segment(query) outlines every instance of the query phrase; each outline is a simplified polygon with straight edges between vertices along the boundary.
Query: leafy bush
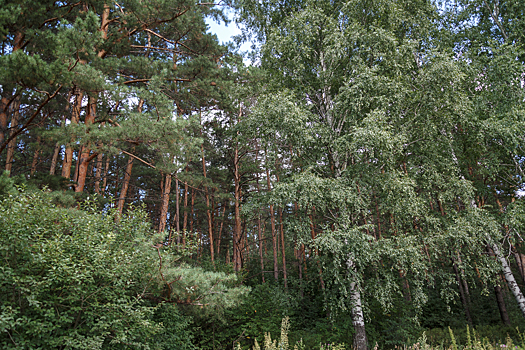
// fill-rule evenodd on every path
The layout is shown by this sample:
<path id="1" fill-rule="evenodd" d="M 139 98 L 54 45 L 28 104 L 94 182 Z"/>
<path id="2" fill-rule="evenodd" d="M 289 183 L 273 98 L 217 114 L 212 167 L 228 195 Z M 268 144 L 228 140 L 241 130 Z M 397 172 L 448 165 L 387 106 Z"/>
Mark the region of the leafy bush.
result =
<path id="1" fill-rule="evenodd" d="M 48 193 L 40 192 L 8 194 L 0 203 L 0 347 L 4 349 L 96 349 L 169 348 L 157 338 L 170 331 L 173 341 L 177 341 L 177 332 L 184 334 L 187 323 L 179 325 L 169 324 L 166 312 L 174 312 L 167 306 L 147 301 L 147 297 L 153 297 L 160 289 L 156 284 L 158 273 L 158 259 L 154 252 L 148 221 L 143 211 L 134 209 L 118 220 L 114 211 L 110 210 L 103 215 L 97 212 L 93 203 L 85 203 L 82 210 L 60 208 L 52 204 Z"/>

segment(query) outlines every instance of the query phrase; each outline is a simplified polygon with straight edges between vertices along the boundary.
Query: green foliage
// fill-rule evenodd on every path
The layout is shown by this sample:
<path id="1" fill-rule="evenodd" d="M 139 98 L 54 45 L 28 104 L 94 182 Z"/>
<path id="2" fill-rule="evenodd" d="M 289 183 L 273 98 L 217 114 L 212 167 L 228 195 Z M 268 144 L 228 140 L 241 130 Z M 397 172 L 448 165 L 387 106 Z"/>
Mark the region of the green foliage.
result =
<path id="1" fill-rule="evenodd" d="M 147 346 L 162 329 L 161 325 L 152 321 L 155 308 L 146 304 L 140 297 L 150 289 L 151 281 L 156 275 L 155 269 L 157 262 L 150 247 L 149 228 L 144 221 L 144 214 L 139 211 L 131 212 L 116 223 L 114 213 L 103 216 L 94 213 L 88 204 L 84 210 L 63 209 L 50 204 L 45 192 L 27 192 L 4 199 L 0 208 L 2 275 L 1 281 L 2 329 L 2 348 L 49 348 L 64 347 L 84 349 L 121 348 L 129 346 L 136 348 Z"/>
<path id="2" fill-rule="evenodd" d="M 22 191 L 3 199 L 0 204 L 0 306 L 0 342 L 3 348 L 53 348 L 104 349 L 139 348 L 162 349 L 193 349 L 190 327 L 191 320 L 180 313 L 174 303 L 203 304 L 212 309 L 229 307 L 248 290 L 244 287 L 234 287 L 236 277 L 222 273 L 208 272 L 178 264 L 180 253 L 159 243 L 160 236 L 152 234 L 145 212 L 140 209 L 131 209 L 121 217 L 114 208 L 100 214 L 95 200 L 83 202 L 80 209 L 68 209 L 53 205 L 53 193 Z"/>

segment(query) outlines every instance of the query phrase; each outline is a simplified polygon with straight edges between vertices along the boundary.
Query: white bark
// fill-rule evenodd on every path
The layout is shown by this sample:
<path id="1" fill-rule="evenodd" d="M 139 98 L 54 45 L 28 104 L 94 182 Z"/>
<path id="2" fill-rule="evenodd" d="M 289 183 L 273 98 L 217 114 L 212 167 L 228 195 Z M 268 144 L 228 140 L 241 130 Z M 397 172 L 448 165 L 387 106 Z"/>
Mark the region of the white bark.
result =
<path id="1" fill-rule="evenodd" d="M 360 291 L 356 282 L 352 282 L 350 286 L 350 296 L 352 303 L 352 320 L 355 331 L 354 342 L 354 349 L 359 350 L 367 350 L 367 339 L 365 329 L 365 324 L 363 312 L 362 307 Z"/>
<path id="2" fill-rule="evenodd" d="M 501 252 L 497 244 L 491 242 L 491 246 L 498 260 L 500 261 L 504 275 L 509 287 L 515 298 L 522 313 L 525 318 L 525 298 L 518 285 L 513 275 L 509 265 L 505 256 Z"/>

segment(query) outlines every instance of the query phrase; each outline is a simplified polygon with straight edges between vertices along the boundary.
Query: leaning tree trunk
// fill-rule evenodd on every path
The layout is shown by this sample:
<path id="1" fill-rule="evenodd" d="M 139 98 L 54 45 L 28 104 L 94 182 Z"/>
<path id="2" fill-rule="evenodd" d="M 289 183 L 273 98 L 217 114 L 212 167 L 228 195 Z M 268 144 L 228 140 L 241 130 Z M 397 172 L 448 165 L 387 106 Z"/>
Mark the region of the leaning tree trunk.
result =
<path id="1" fill-rule="evenodd" d="M 507 282 L 509 288 L 513 294 L 524 317 L 525 317 L 525 298 L 522 293 L 513 275 L 510 267 L 505 256 L 501 252 L 497 244 L 491 242 L 491 247 L 500 263 L 501 263 L 502 271 L 504 275 Z"/>

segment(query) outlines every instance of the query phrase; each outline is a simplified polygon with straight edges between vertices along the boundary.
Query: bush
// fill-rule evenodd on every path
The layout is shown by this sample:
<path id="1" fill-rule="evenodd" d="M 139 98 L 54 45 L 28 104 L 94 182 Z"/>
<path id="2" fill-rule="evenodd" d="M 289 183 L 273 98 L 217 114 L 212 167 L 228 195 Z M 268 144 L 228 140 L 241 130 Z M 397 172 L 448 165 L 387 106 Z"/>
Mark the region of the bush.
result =
<path id="1" fill-rule="evenodd" d="M 96 212 L 94 203 L 86 203 L 82 210 L 60 208 L 52 204 L 48 193 L 40 192 L 12 194 L 7 194 L 0 204 L 0 348 L 5 349 L 95 349 L 170 348 L 157 340 L 170 328 L 183 333 L 188 324 L 173 325 L 166 321 L 166 312 L 174 312 L 167 306 L 146 301 L 144 297 L 151 296 L 157 292 L 155 284 L 158 268 L 158 259 L 152 246 L 152 239 L 144 212 L 140 210 L 133 210 L 118 220 L 110 209 L 105 215 Z M 177 334 L 172 334 L 172 340 L 176 341 Z"/>

